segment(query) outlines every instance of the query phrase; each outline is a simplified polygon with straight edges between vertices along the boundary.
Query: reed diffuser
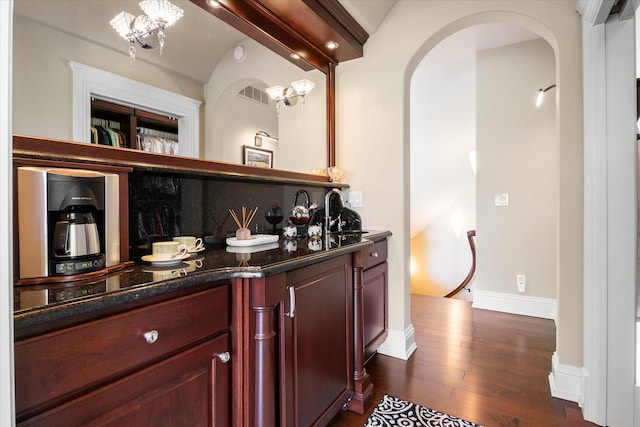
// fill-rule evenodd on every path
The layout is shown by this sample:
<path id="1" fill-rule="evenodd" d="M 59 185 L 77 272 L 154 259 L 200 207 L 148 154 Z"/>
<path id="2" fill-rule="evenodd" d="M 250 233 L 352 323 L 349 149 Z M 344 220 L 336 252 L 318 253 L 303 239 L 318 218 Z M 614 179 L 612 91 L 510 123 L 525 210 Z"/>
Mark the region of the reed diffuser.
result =
<path id="1" fill-rule="evenodd" d="M 251 238 L 251 232 L 249 226 L 255 215 L 257 213 L 258 207 L 254 209 L 248 211 L 246 207 L 242 207 L 242 222 L 233 209 L 228 209 L 231 215 L 238 227 L 236 231 L 236 239 L 241 240 L 247 240 Z"/>

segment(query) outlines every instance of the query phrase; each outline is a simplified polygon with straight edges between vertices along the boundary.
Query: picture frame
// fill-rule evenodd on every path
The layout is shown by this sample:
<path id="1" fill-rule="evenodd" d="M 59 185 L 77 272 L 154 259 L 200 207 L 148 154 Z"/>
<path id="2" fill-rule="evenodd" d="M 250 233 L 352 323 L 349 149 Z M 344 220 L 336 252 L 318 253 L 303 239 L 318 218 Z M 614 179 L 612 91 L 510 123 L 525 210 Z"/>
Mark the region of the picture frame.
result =
<path id="1" fill-rule="evenodd" d="M 246 145 L 243 145 L 243 164 L 256 167 L 267 168 L 273 168 L 273 151 Z"/>

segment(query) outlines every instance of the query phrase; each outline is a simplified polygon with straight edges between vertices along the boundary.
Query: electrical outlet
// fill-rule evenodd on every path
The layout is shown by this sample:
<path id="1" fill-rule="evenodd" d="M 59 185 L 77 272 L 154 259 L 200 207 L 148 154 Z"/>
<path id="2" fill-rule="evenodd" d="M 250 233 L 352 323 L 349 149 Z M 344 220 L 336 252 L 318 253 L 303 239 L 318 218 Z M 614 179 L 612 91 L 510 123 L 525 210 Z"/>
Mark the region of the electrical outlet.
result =
<path id="1" fill-rule="evenodd" d="M 520 292 L 525 292 L 526 288 L 526 275 L 524 274 L 517 274 L 516 279 L 518 290 Z"/>
<path id="2" fill-rule="evenodd" d="M 504 207 L 509 206 L 509 194 L 495 194 L 494 200 L 494 204 L 495 206 Z"/>

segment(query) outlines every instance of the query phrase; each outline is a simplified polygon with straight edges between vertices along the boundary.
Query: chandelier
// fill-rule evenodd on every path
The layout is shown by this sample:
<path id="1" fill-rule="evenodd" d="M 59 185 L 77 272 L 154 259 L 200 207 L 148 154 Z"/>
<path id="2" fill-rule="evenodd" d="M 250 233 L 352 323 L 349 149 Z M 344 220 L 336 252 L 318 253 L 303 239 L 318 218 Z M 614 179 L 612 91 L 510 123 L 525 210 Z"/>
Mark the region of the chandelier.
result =
<path id="1" fill-rule="evenodd" d="M 265 89 L 270 97 L 276 101 L 276 107 L 279 114 L 280 104 L 281 100 L 288 107 L 296 104 L 298 96 L 302 98 L 302 109 L 304 109 L 304 97 L 314 88 L 315 84 L 307 79 L 301 79 L 291 83 L 292 87 L 274 86 Z"/>
<path id="2" fill-rule="evenodd" d="M 164 29 L 171 26 L 182 17 L 184 13 L 183 9 L 171 3 L 167 0 L 143 0 L 138 4 L 145 14 L 136 17 L 129 13 L 124 11 L 115 16 L 109 23 L 125 40 L 129 41 L 129 54 L 132 64 L 135 60 L 136 52 L 135 45 L 136 41 L 143 49 L 150 49 L 155 47 L 154 43 L 149 37 L 157 33 L 157 44 L 160 49 L 160 55 L 162 55 L 165 39 Z"/>

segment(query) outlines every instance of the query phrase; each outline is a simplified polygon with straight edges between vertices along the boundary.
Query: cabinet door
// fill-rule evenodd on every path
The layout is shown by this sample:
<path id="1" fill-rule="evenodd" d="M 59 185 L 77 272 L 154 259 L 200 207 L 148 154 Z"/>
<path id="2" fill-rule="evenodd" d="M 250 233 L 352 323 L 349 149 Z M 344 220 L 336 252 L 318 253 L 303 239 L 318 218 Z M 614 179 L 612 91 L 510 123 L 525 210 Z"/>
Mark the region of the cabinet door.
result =
<path id="1" fill-rule="evenodd" d="M 286 419 L 280 425 L 303 427 L 315 425 L 326 425 L 344 405 L 350 396 L 353 373 L 352 318 L 352 283 L 350 257 L 329 261 L 287 273 L 287 288 L 289 295 L 289 315 L 285 316 L 285 352 L 286 362 L 284 377 L 287 408 L 285 410 Z M 292 304 L 295 307 L 291 315 Z"/>
<path id="2" fill-rule="evenodd" d="M 387 264 L 388 263 L 384 262 L 363 272 L 363 298 L 364 352 L 364 362 L 368 361 L 382 343 L 387 336 Z"/>
<path id="3" fill-rule="evenodd" d="M 229 350 L 229 338 L 227 333 L 212 340 L 203 343 L 112 384 L 85 395 L 62 406 L 25 421 L 19 425 L 65 426 L 84 425 L 119 426 L 230 426 L 230 362 L 226 363 L 218 357 Z"/>

